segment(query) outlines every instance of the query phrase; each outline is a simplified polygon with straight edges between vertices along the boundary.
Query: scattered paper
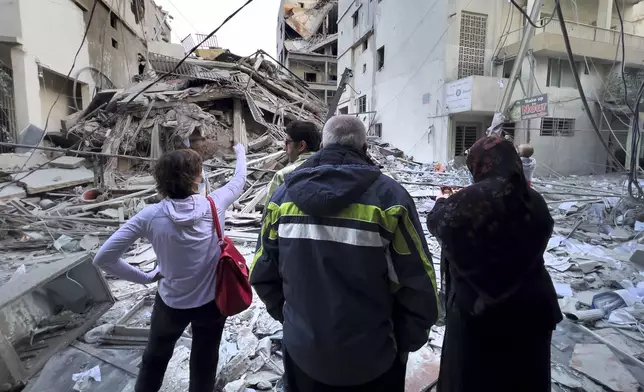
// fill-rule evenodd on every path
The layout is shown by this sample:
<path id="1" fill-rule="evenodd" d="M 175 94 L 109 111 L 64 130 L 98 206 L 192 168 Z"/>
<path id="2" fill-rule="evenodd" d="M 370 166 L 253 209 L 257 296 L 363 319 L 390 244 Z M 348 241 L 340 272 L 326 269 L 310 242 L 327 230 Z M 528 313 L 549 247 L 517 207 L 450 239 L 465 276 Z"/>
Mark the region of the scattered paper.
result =
<path id="1" fill-rule="evenodd" d="M 92 379 L 97 382 L 101 382 L 101 374 L 99 366 L 96 366 L 84 372 L 73 374 L 71 379 L 76 382 L 72 390 L 83 392 L 89 390 L 91 383 Z"/>
<path id="2" fill-rule="evenodd" d="M 644 231 L 644 222 L 636 221 L 634 226 L 634 230 L 637 232 L 641 232 Z"/>
<path id="3" fill-rule="evenodd" d="M 553 282 L 555 287 L 556 292 L 559 297 L 573 297 L 573 292 L 569 284 Z"/>

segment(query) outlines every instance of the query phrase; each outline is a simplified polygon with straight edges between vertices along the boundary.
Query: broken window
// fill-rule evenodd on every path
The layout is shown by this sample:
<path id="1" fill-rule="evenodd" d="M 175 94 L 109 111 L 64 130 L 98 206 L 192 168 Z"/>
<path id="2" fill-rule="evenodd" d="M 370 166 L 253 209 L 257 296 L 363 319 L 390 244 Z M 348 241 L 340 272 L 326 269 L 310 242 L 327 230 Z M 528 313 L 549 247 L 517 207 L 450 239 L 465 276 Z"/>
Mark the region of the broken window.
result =
<path id="1" fill-rule="evenodd" d="M 111 40 L 111 44 L 113 48 L 118 49 L 119 45 L 118 41 L 116 41 L 116 40 L 112 38 Z"/>
<path id="2" fill-rule="evenodd" d="M 577 88 L 573 73 L 570 67 L 568 60 L 560 59 L 549 59 L 548 64 L 546 86 L 551 87 Z M 575 62 L 575 66 L 579 70 L 581 67 L 581 62 Z"/>
<path id="3" fill-rule="evenodd" d="M 348 114 L 348 106 L 345 106 L 339 109 L 339 114 L 344 114 L 344 115 Z"/>
<path id="4" fill-rule="evenodd" d="M 383 46 L 377 50 L 377 69 L 380 70 L 384 67 L 385 57 L 385 47 Z"/>
<path id="5" fill-rule="evenodd" d="M 368 48 L 368 39 L 365 39 L 362 44 L 362 50 L 363 52 L 367 50 Z"/>
<path id="6" fill-rule="evenodd" d="M 503 73 L 502 77 L 505 78 L 510 78 L 512 69 L 514 65 L 514 60 L 509 60 L 511 61 L 505 61 L 503 64 Z"/>
<path id="7" fill-rule="evenodd" d="M 457 124 L 455 131 L 454 146 L 454 150 L 455 156 L 462 156 L 466 150 L 470 148 L 476 141 L 478 136 L 478 125 L 474 124 Z"/>
<path id="8" fill-rule="evenodd" d="M 304 79 L 306 82 L 310 82 L 314 83 L 317 82 L 317 74 L 315 73 L 304 73 Z"/>
<path id="9" fill-rule="evenodd" d="M 364 95 L 358 98 L 358 113 L 363 113 L 367 111 L 367 106 L 366 95 Z"/>
<path id="10" fill-rule="evenodd" d="M 461 23 L 459 43 L 459 53 L 458 76 L 459 79 L 474 75 L 484 75 L 486 34 L 487 22 L 487 15 L 484 15 L 462 12 L 461 17 Z"/>
<path id="11" fill-rule="evenodd" d="M 352 17 L 353 21 L 353 27 L 357 27 L 359 22 L 359 14 L 357 10 L 353 15 Z"/>
<path id="12" fill-rule="evenodd" d="M 118 24 L 118 19 L 117 15 L 111 12 L 110 13 L 110 24 L 112 28 L 116 29 Z"/>
<path id="13" fill-rule="evenodd" d="M 145 0 L 130 0 L 130 5 L 131 11 L 134 15 L 135 21 L 138 25 L 139 24 L 143 21 L 145 14 Z"/>
<path id="14" fill-rule="evenodd" d="M 569 118 L 555 118 L 543 117 L 541 124 L 540 136 L 563 136 L 570 137 L 574 136 L 574 131 L 575 119 Z"/>
<path id="15" fill-rule="evenodd" d="M 512 122 L 507 122 L 502 125 L 503 134 L 506 135 L 508 135 L 512 137 L 514 140 L 515 135 L 516 123 Z"/>
<path id="16" fill-rule="evenodd" d="M 367 67 L 366 63 L 364 64 L 363 65 L 362 73 L 366 73 L 367 69 Z"/>
<path id="17" fill-rule="evenodd" d="M 382 137 L 382 124 L 380 123 L 376 123 L 378 124 L 374 124 L 371 134 L 373 136 Z"/>

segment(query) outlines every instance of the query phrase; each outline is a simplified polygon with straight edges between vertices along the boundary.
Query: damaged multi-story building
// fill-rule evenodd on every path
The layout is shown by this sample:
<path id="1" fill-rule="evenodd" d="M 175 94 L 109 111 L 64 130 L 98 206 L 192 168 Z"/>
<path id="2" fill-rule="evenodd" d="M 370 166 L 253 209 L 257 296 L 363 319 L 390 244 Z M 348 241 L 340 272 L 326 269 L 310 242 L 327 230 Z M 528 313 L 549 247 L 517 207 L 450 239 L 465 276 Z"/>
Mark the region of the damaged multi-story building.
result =
<path id="1" fill-rule="evenodd" d="M 133 78 L 141 72 L 142 64 L 149 52 L 163 53 L 176 52 L 183 54 L 182 46 L 169 44 L 170 38 L 169 15 L 151 0 L 76 0 L 0 0 L 0 67 L 3 77 L 0 92 L 0 126 L 6 135 L 12 135 L 20 139 L 20 132 L 30 124 L 50 132 L 61 129 L 61 119 L 87 106 L 96 90 L 122 88 L 131 83 Z"/>
<path id="2" fill-rule="evenodd" d="M 354 76 L 339 102 L 339 112 L 358 112 L 372 134 L 380 136 L 420 161 L 448 161 L 462 154 L 478 138 L 484 135 L 500 105 L 524 33 L 525 17 L 509 2 L 496 0 L 406 1 L 403 8 L 399 1 L 339 0 L 338 68 L 351 68 Z M 546 111 L 538 119 L 514 116 L 504 126 L 506 133 L 514 134 L 516 143 L 528 142 L 534 146 L 539 171 L 544 173 L 581 174 L 605 172 L 610 165 L 607 154 L 585 111 L 569 64 L 559 21 L 554 13 L 556 0 L 545 0 L 535 21 L 540 27 L 534 30 L 511 101 L 519 109 L 523 98 L 546 95 Z M 599 124 L 601 135 L 615 152 L 626 146 L 630 112 L 621 100 L 619 71 L 621 26 L 617 5 L 623 17 L 626 74 L 637 74 L 644 61 L 644 3 L 639 0 L 601 0 L 577 1 L 561 1 L 561 6 L 581 84 L 591 106 L 591 114 Z M 529 14 L 536 0 L 517 0 L 518 4 Z M 641 80 L 630 88 L 634 96 Z"/>
<path id="3" fill-rule="evenodd" d="M 300 1 L 282 0 L 278 16 L 277 39 L 277 52 L 279 61 L 293 73 L 306 82 L 314 93 L 322 100 L 329 103 L 336 92 L 338 76 L 337 59 L 338 52 L 337 48 L 338 36 L 337 22 L 338 16 L 338 0 L 306 0 Z"/>

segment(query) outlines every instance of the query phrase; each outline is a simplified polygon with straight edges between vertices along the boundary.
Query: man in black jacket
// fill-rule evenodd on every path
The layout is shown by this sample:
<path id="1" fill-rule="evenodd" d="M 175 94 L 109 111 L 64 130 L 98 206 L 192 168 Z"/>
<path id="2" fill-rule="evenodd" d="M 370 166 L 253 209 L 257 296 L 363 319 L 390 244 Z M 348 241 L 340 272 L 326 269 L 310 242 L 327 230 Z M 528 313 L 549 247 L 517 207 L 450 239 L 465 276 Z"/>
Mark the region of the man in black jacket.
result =
<path id="1" fill-rule="evenodd" d="M 360 120 L 352 116 L 336 116 L 327 122 L 323 131 L 323 148 L 287 177 L 268 204 L 255 258 L 251 271 L 251 283 L 273 317 L 284 323 L 285 367 L 290 392 L 343 391 L 404 392 L 407 353 L 420 349 L 427 342 L 429 330 L 436 320 L 439 312 L 434 271 L 429 252 L 412 198 L 403 187 L 382 173 L 367 156 L 366 131 Z"/>

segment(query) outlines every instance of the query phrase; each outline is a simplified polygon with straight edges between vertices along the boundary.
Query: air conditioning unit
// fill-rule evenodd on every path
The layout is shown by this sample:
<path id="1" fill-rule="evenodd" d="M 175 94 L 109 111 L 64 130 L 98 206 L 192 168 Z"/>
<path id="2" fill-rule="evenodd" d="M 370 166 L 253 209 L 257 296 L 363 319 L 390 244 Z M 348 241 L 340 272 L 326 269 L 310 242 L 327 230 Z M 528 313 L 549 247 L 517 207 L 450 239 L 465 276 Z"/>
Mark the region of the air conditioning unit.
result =
<path id="1" fill-rule="evenodd" d="M 28 379 L 41 369 L 52 356 L 68 345 L 95 324 L 99 317 L 112 307 L 115 301 L 101 272 L 93 266 L 91 253 L 78 253 L 54 255 L 50 257 L 28 262 L 16 272 L 9 276 L 0 271 L 0 389 L 20 384 Z"/>

